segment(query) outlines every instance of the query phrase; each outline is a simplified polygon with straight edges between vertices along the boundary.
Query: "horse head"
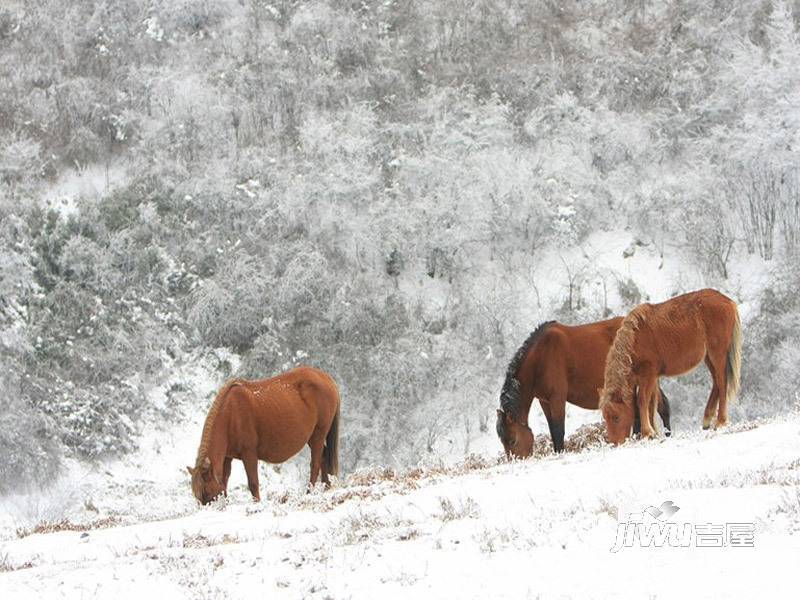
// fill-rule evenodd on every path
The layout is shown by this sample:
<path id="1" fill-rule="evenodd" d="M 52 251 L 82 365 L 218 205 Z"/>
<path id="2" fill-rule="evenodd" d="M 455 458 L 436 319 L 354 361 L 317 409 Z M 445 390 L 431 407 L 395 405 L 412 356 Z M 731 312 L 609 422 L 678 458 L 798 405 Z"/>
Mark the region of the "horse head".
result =
<path id="1" fill-rule="evenodd" d="M 508 458 L 526 458 L 532 455 L 534 436 L 528 425 L 519 418 L 517 409 L 519 405 L 520 395 L 520 382 L 515 378 L 509 378 L 501 391 L 500 400 L 501 408 L 497 410 L 496 430 Z"/>
<path id="2" fill-rule="evenodd" d="M 526 458 L 532 455 L 534 438 L 532 431 L 528 425 L 520 420 L 514 413 L 501 409 L 497 409 L 497 415 L 496 430 L 503 445 L 507 458 Z"/>
<path id="3" fill-rule="evenodd" d="M 621 444 L 630 434 L 634 419 L 634 413 L 632 404 L 625 402 L 621 390 L 598 389 L 601 411 L 603 417 L 606 424 L 607 436 L 608 442 L 617 445 Z"/>
<path id="4" fill-rule="evenodd" d="M 193 494 L 202 505 L 210 503 L 220 495 L 226 493 L 226 491 L 219 477 L 214 471 L 210 459 L 206 456 L 202 462 L 194 468 L 187 466 L 187 470 L 191 476 L 191 482 Z"/>

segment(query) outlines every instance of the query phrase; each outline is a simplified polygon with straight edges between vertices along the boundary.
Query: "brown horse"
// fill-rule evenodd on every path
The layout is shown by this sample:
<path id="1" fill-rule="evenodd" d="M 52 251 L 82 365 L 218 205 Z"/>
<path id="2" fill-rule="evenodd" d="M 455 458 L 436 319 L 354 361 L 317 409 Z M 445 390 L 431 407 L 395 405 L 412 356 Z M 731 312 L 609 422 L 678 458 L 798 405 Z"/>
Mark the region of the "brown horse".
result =
<path id="1" fill-rule="evenodd" d="M 623 322 L 607 355 L 605 370 L 605 386 L 600 392 L 600 407 L 607 426 L 608 438 L 611 443 L 619 444 L 629 435 L 634 413 L 634 389 L 638 387 L 636 404 L 641 418 L 642 436 L 654 437 L 653 407 L 659 396 L 657 381 L 660 376 L 674 376 L 689 372 L 704 360 L 712 376 L 713 386 L 704 412 L 703 429 L 711 425 L 713 414 L 717 409 L 716 426 L 725 426 L 728 420 L 727 405 L 738 393 L 741 363 L 741 327 L 737 306 L 732 300 L 715 290 L 706 289 L 679 296 L 659 304 L 643 304 L 633 309 Z"/>
<path id="2" fill-rule="evenodd" d="M 259 459 L 272 463 L 282 463 L 298 453 L 307 442 L 311 450 L 310 485 L 314 485 L 320 472 L 324 483 L 329 486 L 329 475 L 338 475 L 338 444 L 340 420 L 340 402 L 338 390 L 334 381 L 326 372 L 310 367 L 299 367 L 275 377 L 258 381 L 234 380 L 226 383 L 217 394 L 206 418 L 194 468 L 187 467 L 191 477 L 193 494 L 204 505 L 222 494 L 226 494 L 232 459 L 240 459 L 244 463 L 249 489 L 255 501 L 260 501 L 257 464 Z"/>
<path id="3" fill-rule="evenodd" d="M 588 409 L 598 409 L 598 387 L 602 386 L 606 355 L 624 318 L 617 318 L 579 326 L 568 326 L 552 321 L 540 325 L 523 344 L 510 362 L 500 396 L 501 407 L 497 412 L 496 429 L 507 455 L 522 458 L 530 456 L 533 448 L 533 435 L 528 425 L 529 411 L 534 398 L 539 398 L 541 407 L 547 420 L 555 452 L 562 452 L 564 445 L 564 422 L 567 402 Z M 658 409 L 666 429 L 670 429 L 670 411 L 667 399 L 664 395 Z"/>

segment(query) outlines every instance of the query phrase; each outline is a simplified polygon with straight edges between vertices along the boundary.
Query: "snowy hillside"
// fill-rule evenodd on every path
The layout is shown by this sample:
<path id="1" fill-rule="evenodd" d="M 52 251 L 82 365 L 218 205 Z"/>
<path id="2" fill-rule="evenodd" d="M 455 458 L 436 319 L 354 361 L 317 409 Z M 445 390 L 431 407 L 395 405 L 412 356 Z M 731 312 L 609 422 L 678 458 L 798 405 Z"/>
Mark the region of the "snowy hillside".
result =
<path id="1" fill-rule="evenodd" d="M 546 2 L 510 0 L 312 0 L 72 0 L 1 0 L 0 22 L 0 600 L 31 597 L 303 598 L 738 597 L 786 596 L 800 557 L 800 154 L 800 0 Z M 743 338 L 740 394 L 726 432 L 698 432 L 711 381 L 707 368 L 660 382 L 672 408 L 673 438 L 614 449 L 602 445 L 597 411 L 566 407 L 567 454 L 551 454 L 542 409 L 534 405 L 528 419 L 537 441 L 533 460 L 510 464 L 502 460 L 493 422 L 510 359 L 540 322 L 589 323 L 709 286 L 738 303 Z M 198 509 L 185 466 L 193 463 L 208 407 L 225 380 L 272 377 L 303 363 L 329 372 L 342 392 L 341 481 L 307 496 L 308 449 L 281 465 L 259 464 L 263 502 L 251 503 L 241 464 L 235 463 L 227 504 Z M 721 529 L 733 547 L 702 548 Z"/>
<path id="2" fill-rule="evenodd" d="M 530 460 L 508 464 L 493 457 L 474 458 L 454 468 L 411 471 L 401 476 L 379 470 L 357 472 L 332 491 L 303 495 L 297 486 L 278 483 L 272 474 L 267 478 L 265 500 L 257 505 L 248 500 L 241 471 L 234 470 L 234 491 L 226 506 L 196 509 L 186 483 L 159 490 L 148 488 L 146 471 L 117 472 L 117 515 L 85 531 L 23 532 L 0 543 L 0 584 L 5 598 L 140 598 L 149 594 L 172 598 L 456 598 L 712 598 L 793 597 L 789 577 L 800 562 L 800 415 L 734 426 L 725 432 L 680 432 L 669 440 L 630 443 L 621 449 L 600 445 L 558 456 L 546 453 Z M 669 500 L 681 508 L 669 521 L 692 524 L 694 533 L 687 547 L 624 547 L 613 553 L 619 521 Z M 723 547 L 701 547 L 701 528 L 731 524 L 753 527 L 752 547 L 732 547 L 726 537 Z M 156 515 L 181 515 L 161 520 Z"/>

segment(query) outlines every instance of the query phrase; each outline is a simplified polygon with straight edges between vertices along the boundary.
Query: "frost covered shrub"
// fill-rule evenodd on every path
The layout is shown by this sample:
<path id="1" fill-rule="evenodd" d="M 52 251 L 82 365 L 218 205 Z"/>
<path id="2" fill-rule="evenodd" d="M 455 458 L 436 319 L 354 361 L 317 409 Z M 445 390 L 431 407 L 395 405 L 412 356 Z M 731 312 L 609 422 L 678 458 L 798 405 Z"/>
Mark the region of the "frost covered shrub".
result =
<path id="1" fill-rule="evenodd" d="M 219 267 L 214 277 L 204 280 L 192 293 L 189 299 L 188 323 L 199 331 L 202 341 L 211 346 L 227 346 L 242 351 L 250 348 L 264 327 L 265 321 L 271 312 L 267 292 L 274 284 L 264 266 L 254 257 L 243 251 L 236 251 L 219 262 Z"/>
<path id="2" fill-rule="evenodd" d="M 29 483 L 43 483 L 51 480 L 60 467 L 61 449 L 55 434 L 55 427 L 39 412 L 29 405 L 17 386 L 9 387 L 6 381 L 1 381 L 2 389 L 0 396 L 0 454 L 4 458 L 0 463 L 0 495 L 17 490 Z"/>
<path id="3" fill-rule="evenodd" d="M 183 0 L 165 11 L 171 22 L 166 25 L 189 35 L 204 37 L 208 35 L 221 24 L 226 12 L 224 3 L 214 2 L 207 0 Z"/>
<path id="4" fill-rule="evenodd" d="M 630 277 L 620 278 L 617 281 L 617 290 L 625 308 L 630 309 L 638 305 L 642 302 L 642 293 L 635 281 Z"/>
<path id="5" fill-rule="evenodd" d="M 118 232 L 131 226 L 136 220 L 139 214 L 138 207 L 144 200 L 137 190 L 127 189 L 121 189 L 95 206 L 92 212 L 97 214 L 103 225 L 110 232 Z"/>
<path id="6" fill-rule="evenodd" d="M 305 355 L 302 351 L 298 354 L 294 353 L 289 343 L 272 331 L 268 330 L 259 335 L 243 359 L 239 372 L 240 376 L 251 379 L 258 379 L 272 376 L 296 365 L 298 359 L 302 359 Z"/>
<path id="7" fill-rule="evenodd" d="M 78 125 L 71 128 L 69 140 L 63 149 L 63 153 L 64 159 L 73 164 L 84 165 L 88 164 L 99 158 L 102 154 L 105 148 L 102 141 L 97 137 L 99 136 L 86 126 Z"/>
<path id="8" fill-rule="evenodd" d="M 173 351 L 181 330 L 174 330 L 177 308 L 164 299 L 167 287 L 165 250 L 157 244 L 165 238 L 155 204 L 143 204 L 121 193 L 107 203 L 83 204 L 80 211 L 66 218 L 52 211 L 30 210 L 27 221 L 33 275 L 40 288 L 22 297 L 28 319 L 24 331 L 30 347 L 23 360 L 26 383 L 21 390 L 32 411 L 46 417 L 56 438 L 77 455 L 90 458 L 132 450 L 140 418 L 149 411 L 143 400 L 142 386 L 163 368 L 166 354 Z"/>
<path id="9" fill-rule="evenodd" d="M 705 197 L 688 201 L 678 219 L 690 256 L 702 274 L 706 276 L 711 284 L 714 280 L 724 280 L 728 278 L 729 263 L 736 240 L 734 226 L 717 198 Z"/>
<path id="10" fill-rule="evenodd" d="M 282 264 L 278 267 L 275 284 L 270 294 L 271 314 L 277 326 L 288 336 L 294 339 L 309 340 L 330 338 L 330 334 L 335 330 L 335 326 L 328 316 L 330 311 L 336 310 L 336 302 L 347 301 L 342 296 L 343 289 L 347 289 L 338 278 L 336 267 L 321 250 L 313 246 L 298 244 L 292 246 L 289 252 L 281 257 Z"/>
<path id="11" fill-rule="evenodd" d="M 82 236 L 75 236 L 66 241 L 63 248 L 62 260 L 66 267 L 66 275 L 71 279 L 92 287 L 100 287 L 103 283 L 102 273 L 108 269 L 109 257 L 102 247 L 93 240 Z"/>
<path id="12" fill-rule="evenodd" d="M 90 387 L 76 385 L 58 378 L 49 377 L 33 383 L 29 393 L 36 408 L 48 417 L 64 444 L 82 458 L 103 458 L 128 452 L 136 447 L 137 419 L 146 409 L 143 396 L 137 389 L 123 383 L 114 384 L 106 383 Z"/>
<path id="13" fill-rule="evenodd" d="M 396 341 L 387 340 L 377 346 L 350 348 L 345 360 L 341 354 L 333 356 L 336 364 L 331 366 L 346 385 L 343 391 L 343 404 L 346 408 L 346 422 L 351 424 L 343 430 L 343 446 L 346 450 L 345 464 L 348 469 L 360 464 L 415 464 L 434 451 L 440 438 L 452 429 L 464 409 L 463 405 L 443 401 L 449 388 L 448 381 L 442 374 L 452 370 L 453 355 L 445 349 L 439 349 L 430 343 L 430 336 L 420 333 L 407 335 Z"/>
<path id="14" fill-rule="evenodd" d="M 773 285 L 764 292 L 758 314 L 749 321 L 744 331 L 742 378 L 742 410 L 749 416 L 761 416 L 785 412 L 796 400 L 797 391 L 800 387 L 799 353 L 800 343 L 800 300 L 797 295 L 797 290 L 800 285 L 800 269 L 792 263 L 784 263 L 778 267 L 780 274 Z"/>
<path id="15" fill-rule="evenodd" d="M 13 180 L 20 180 L 31 173 L 35 173 L 40 170 L 41 161 L 39 157 L 41 148 L 39 143 L 26 136 L 14 135 L 16 136 L 3 136 L 0 140 L 0 179 Z"/>
<path id="16" fill-rule="evenodd" d="M 137 384 L 152 376 L 162 368 L 162 350 L 168 343 L 162 332 L 162 328 L 145 313 L 123 303 L 107 306 L 73 284 L 66 282 L 57 286 L 47 298 L 47 302 L 33 311 L 36 321 L 31 333 L 34 340 L 34 351 L 26 366 L 27 384 L 23 391 L 31 405 L 49 417 L 58 436 L 67 447 L 83 457 L 98 457 L 108 453 L 120 453 L 133 449 L 138 417 L 148 410 Z"/>
<path id="17" fill-rule="evenodd" d="M 300 321 L 282 321 L 280 309 L 266 322 L 264 330 L 244 357 L 241 372 L 247 377 L 263 377 L 305 363 L 328 366 L 333 374 L 348 371 L 356 356 L 371 353 L 376 346 L 393 341 L 404 335 L 409 325 L 408 311 L 401 298 L 394 294 L 384 297 L 372 293 L 363 281 L 328 292 L 331 300 L 321 313 L 309 313 L 308 318 Z M 275 305 L 278 310 L 283 305 Z M 291 295 L 286 302 L 291 302 Z"/>
<path id="18" fill-rule="evenodd" d="M 26 360 L 30 358 L 31 348 L 28 338 L 26 311 L 23 303 L 26 296 L 37 291 L 32 276 L 32 267 L 23 254 L 14 249 L 22 247 L 18 242 L 21 235 L 22 223 L 19 219 L 10 218 L 1 220 L 0 235 L 0 457 L 0 495 L 12 491 L 27 484 L 48 481 L 59 467 L 61 447 L 57 439 L 57 430 L 29 401 L 30 384 L 24 376 Z"/>

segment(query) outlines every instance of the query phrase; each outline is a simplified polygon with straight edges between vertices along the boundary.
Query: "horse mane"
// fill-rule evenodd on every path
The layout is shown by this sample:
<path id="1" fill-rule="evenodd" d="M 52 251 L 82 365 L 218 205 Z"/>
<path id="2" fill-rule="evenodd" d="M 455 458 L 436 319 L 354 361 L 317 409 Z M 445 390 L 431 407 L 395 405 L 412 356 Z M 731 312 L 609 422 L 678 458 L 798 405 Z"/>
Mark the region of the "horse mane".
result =
<path id="1" fill-rule="evenodd" d="M 228 391 L 233 387 L 244 384 L 243 380 L 235 379 L 225 383 L 218 392 L 208 412 L 205 420 L 200 444 L 197 455 L 195 467 L 199 468 L 206 457 L 211 438 L 211 434 L 215 420 L 221 408 Z"/>
<path id="2" fill-rule="evenodd" d="M 501 390 L 501 409 L 505 412 L 509 412 L 515 416 L 518 416 L 519 402 L 519 395 L 517 374 L 521 366 L 524 359 L 532 347 L 537 343 L 540 338 L 549 327 L 556 322 L 552 320 L 539 324 L 536 328 L 521 345 L 512 358 L 507 368 L 505 381 Z"/>
<path id="3" fill-rule="evenodd" d="M 648 306 L 643 304 L 636 307 L 626 316 L 616 334 L 606 359 L 604 375 L 604 390 L 623 390 L 622 399 L 628 403 L 632 396 L 629 392 L 632 388 L 631 380 L 632 364 L 632 355 L 637 333 L 645 318 L 644 312 Z M 610 394 L 602 393 L 600 400 L 600 409 L 609 401 Z"/>

